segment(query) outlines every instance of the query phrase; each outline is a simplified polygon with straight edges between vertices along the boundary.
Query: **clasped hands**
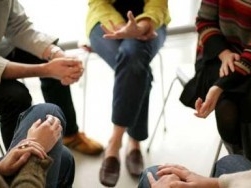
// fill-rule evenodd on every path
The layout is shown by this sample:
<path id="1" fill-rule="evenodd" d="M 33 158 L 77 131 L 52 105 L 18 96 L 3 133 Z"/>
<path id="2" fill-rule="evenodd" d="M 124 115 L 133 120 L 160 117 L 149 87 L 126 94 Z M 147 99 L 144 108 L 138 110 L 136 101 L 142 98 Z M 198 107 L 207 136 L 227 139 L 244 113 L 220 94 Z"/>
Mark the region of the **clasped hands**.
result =
<path id="1" fill-rule="evenodd" d="M 151 188 L 219 188 L 218 180 L 215 178 L 209 178 L 201 176 L 195 173 L 190 171 L 186 168 L 182 166 L 178 165 L 162 165 L 158 167 L 158 170 L 156 174 L 159 178 L 160 179 L 156 180 L 155 179 L 151 173 L 149 171 L 147 175 Z"/>
<path id="2" fill-rule="evenodd" d="M 121 39 L 132 38 L 140 40 L 149 40 L 155 38 L 157 35 L 156 31 L 155 33 L 154 25 L 150 18 L 144 18 L 138 21 L 137 22 L 132 12 L 130 11 L 129 10 L 127 14 L 128 20 L 128 22 L 123 24 L 115 25 L 113 21 L 111 20 L 110 19 L 110 23 L 112 27 L 113 28 L 109 30 L 108 28 L 101 24 L 101 26 L 103 30 L 105 33 L 103 37 L 107 39 Z"/>
<path id="3" fill-rule="evenodd" d="M 26 139 L 21 141 L 14 147 L 9 151 L 7 153 L 4 157 L 0 162 L 0 174 L 3 175 L 8 176 L 12 175 L 18 171 L 24 164 L 26 164 L 30 156 L 34 155 L 41 159 L 46 158 L 48 153 L 60 138 L 62 133 L 62 128 L 60 120 L 56 117 L 51 115 L 47 115 L 47 119 L 43 122 L 40 118 L 35 122 L 33 124 L 29 130 Z"/>

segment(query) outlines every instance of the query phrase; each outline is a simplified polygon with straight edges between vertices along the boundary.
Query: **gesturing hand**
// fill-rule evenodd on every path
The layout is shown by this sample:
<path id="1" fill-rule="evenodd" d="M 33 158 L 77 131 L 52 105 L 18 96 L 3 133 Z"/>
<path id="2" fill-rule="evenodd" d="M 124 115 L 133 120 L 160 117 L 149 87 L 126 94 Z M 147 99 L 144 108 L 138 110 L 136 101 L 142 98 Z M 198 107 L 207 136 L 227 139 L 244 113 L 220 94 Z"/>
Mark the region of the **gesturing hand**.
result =
<path id="1" fill-rule="evenodd" d="M 201 98 L 198 98 L 195 103 L 195 108 L 196 112 L 194 113 L 197 117 L 204 118 L 205 118 L 214 110 L 219 97 L 223 91 L 222 89 L 217 86 L 212 86 L 209 90 L 206 96 L 206 98 L 204 102 L 203 102 Z"/>
<path id="2" fill-rule="evenodd" d="M 102 28 L 105 33 L 103 37 L 107 39 L 120 39 L 133 38 L 141 40 L 148 40 L 157 36 L 156 32 L 155 32 L 152 24 L 151 23 L 150 19 L 143 19 L 141 20 L 137 23 L 133 14 L 130 10 L 127 14 L 128 20 L 129 21 L 125 24 L 119 25 L 115 25 L 111 20 L 110 23 L 112 26 L 112 30 L 110 30 L 103 25 L 101 25 Z"/>

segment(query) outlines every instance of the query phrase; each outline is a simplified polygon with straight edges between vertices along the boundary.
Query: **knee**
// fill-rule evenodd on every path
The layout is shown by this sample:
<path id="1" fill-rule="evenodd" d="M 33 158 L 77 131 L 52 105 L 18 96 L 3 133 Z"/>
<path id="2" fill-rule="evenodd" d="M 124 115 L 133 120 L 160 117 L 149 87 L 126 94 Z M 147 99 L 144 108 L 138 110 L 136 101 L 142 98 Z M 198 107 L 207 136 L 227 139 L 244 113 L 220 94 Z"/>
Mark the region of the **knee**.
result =
<path id="1" fill-rule="evenodd" d="M 144 75 L 150 72 L 151 72 L 150 66 L 149 65 L 151 60 L 149 55 L 147 52 L 141 51 L 131 51 L 120 47 L 119 52 L 116 58 L 118 64 L 117 65 L 116 70 L 118 71 L 124 68 L 128 70 L 128 72 L 130 72 L 136 75 Z"/>
<path id="2" fill-rule="evenodd" d="M 46 117 L 47 113 L 48 114 L 52 115 L 56 117 L 60 120 L 62 128 L 64 129 L 62 130 L 65 130 L 66 124 L 66 120 L 63 112 L 60 107 L 55 104 L 49 103 L 40 103 L 42 104 L 38 104 L 34 106 L 34 110 L 39 112 L 41 112 L 39 113 L 44 112 Z"/>
<path id="3" fill-rule="evenodd" d="M 150 167 L 144 170 L 141 175 L 140 175 L 138 188 L 150 188 L 151 186 L 149 183 L 148 178 L 147 176 L 148 172 L 152 173 L 155 178 L 157 178 L 156 175 L 157 170 L 157 166 L 154 166 Z"/>

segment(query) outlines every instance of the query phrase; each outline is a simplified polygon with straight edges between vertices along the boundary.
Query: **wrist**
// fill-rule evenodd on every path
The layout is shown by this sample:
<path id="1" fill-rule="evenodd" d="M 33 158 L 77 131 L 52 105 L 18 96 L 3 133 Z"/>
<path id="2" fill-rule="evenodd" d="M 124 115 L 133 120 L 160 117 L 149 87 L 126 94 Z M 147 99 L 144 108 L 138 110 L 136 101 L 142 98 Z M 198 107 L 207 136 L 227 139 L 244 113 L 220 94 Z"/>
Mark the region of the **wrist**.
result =
<path id="1" fill-rule="evenodd" d="M 50 51 L 49 55 L 48 60 L 51 60 L 55 58 L 57 53 L 59 53 L 61 51 L 62 53 L 62 49 L 61 48 L 57 46 L 53 46 Z"/>
<path id="2" fill-rule="evenodd" d="M 45 51 L 43 56 L 45 60 L 48 60 L 49 61 L 55 58 L 56 57 L 58 56 L 56 55 L 60 53 L 61 55 L 62 56 L 64 52 L 63 51 L 61 48 L 55 45 L 50 45 Z"/>
<path id="3" fill-rule="evenodd" d="M 218 178 L 210 178 L 210 188 L 220 188 Z"/>

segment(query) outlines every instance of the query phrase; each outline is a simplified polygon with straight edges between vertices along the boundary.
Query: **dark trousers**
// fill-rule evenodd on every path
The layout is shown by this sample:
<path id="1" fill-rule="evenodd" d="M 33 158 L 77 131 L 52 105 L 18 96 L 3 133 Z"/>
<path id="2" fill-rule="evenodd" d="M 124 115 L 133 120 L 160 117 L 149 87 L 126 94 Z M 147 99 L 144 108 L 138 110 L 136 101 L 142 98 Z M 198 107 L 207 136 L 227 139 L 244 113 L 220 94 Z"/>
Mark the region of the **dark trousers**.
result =
<path id="1" fill-rule="evenodd" d="M 21 83 L 16 80 L 2 80 L 0 84 L 0 105 L 1 127 L 1 131 L 4 143 L 6 148 L 8 148 L 12 139 L 16 124 L 19 114 L 31 106 L 31 102 L 32 100 L 28 90 L 25 85 Z M 69 86 L 63 86 L 58 80 L 47 78 L 41 78 L 41 85 L 42 93 L 46 102 L 52 103 L 57 105 L 61 108 L 64 113 L 66 118 L 67 124 L 65 132 L 65 136 L 68 136 L 77 132 L 78 128 L 76 121 L 76 115 Z M 26 52 L 19 49 L 15 49 L 15 50 L 5 58 L 11 61 L 30 64 L 43 63 L 44 61 Z"/>

